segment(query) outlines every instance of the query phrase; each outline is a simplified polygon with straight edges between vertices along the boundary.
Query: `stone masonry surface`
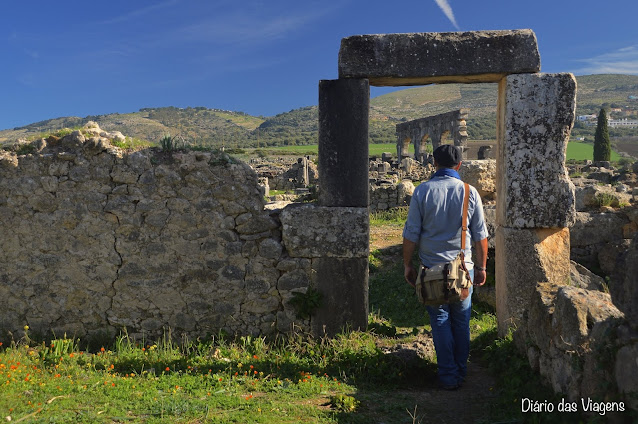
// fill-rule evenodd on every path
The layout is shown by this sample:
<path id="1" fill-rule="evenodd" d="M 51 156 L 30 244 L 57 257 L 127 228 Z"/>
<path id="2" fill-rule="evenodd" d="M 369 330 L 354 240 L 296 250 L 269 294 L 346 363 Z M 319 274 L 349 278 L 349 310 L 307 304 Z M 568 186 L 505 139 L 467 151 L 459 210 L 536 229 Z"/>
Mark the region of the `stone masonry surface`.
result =
<path id="1" fill-rule="evenodd" d="M 372 86 L 422 85 L 432 83 L 455 82 L 498 82 L 506 74 L 540 72 L 540 58 L 535 34 L 530 29 L 521 30 L 456 32 L 446 33 L 424 33 L 357 35 L 342 39 L 339 55 L 339 78 L 368 78 Z"/>
<path id="2" fill-rule="evenodd" d="M 174 333 L 200 336 L 224 330 L 233 334 L 265 334 L 289 330 L 293 322 L 301 328 L 309 328 L 311 322 L 301 322 L 287 303 L 294 291 L 305 291 L 311 283 L 311 260 L 302 256 L 291 258 L 282 242 L 278 216 L 265 211 L 254 171 L 247 165 L 235 162 L 227 156 L 201 152 L 167 153 L 150 150 L 127 153 L 111 145 L 107 138 L 78 131 L 59 139 L 54 137 L 33 143 L 38 152 L 18 156 L 13 152 L 0 151 L 0 295 L 4 305 L 0 311 L 0 338 L 28 324 L 34 333 L 76 336 L 115 335 L 125 327 L 132 336 L 158 337 L 169 326 Z"/>
<path id="3" fill-rule="evenodd" d="M 574 220 L 574 187 L 569 178 L 565 164 L 566 149 L 575 115 L 575 98 L 576 82 L 573 74 L 522 74 L 509 76 L 502 81 L 499 91 L 502 115 L 498 121 L 503 140 L 499 149 L 500 172 L 496 175 L 500 186 L 497 224 L 512 228 L 539 228 L 568 227 Z"/>

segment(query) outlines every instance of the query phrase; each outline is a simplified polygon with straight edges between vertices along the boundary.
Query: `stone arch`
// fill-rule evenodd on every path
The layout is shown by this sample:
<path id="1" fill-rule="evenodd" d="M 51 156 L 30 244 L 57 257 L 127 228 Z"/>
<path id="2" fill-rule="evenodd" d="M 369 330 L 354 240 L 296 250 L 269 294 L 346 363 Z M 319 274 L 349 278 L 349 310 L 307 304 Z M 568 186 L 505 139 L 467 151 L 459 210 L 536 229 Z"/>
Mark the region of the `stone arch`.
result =
<path id="1" fill-rule="evenodd" d="M 464 153 L 467 148 L 467 136 L 466 121 L 468 113 L 468 109 L 460 109 L 458 110 L 401 123 L 396 125 L 396 130 L 398 143 L 405 139 L 408 133 L 413 141 L 414 139 L 414 159 L 422 163 L 426 163 L 428 158 L 426 150 L 426 141 L 430 138 L 433 150 L 441 144 L 453 144 L 461 148 Z M 447 138 L 453 133 L 453 137 L 448 141 Z"/>
<path id="2" fill-rule="evenodd" d="M 498 145 L 496 243 L 501 249 L 496 261 L 497 313 L 500 333 L 504 334 L 510 326 L 524 325 L 523 317 L 536 284 L 541 281 L 564 283 L 569 277 L 569 226 L 574 220 L 575 213 L 573 188 L 565 167 L 566 146 L 575 117 L 575 79 L 572 74 L 540 74 L 540 59 L 535 35 L 532 30 L 482 31 L 456 33 L 432 33 L 361 35 L 343 38 L 339 55 L 339 79 L 319 81 L 319 170 L 321 177 L 320 207 L 339 207 L 368 208 L 367 160 L 368 150 L 369 86 L 409 86 L 436 83 L 460 83 L 497 82 L 499 86 L 497 121 L 497 141 Z M 367 307 L 343 313 L 356 299 L 367 298 L 367 257 L 350 270 L 334 268 L 317 279 L 320 291 L 343 293 L 343 284 L 351 285 L 348 296 L 333 297 L 315 317 L 313 327 L 366 327 Z M 330 319 L 331 312 L 339 311 L 341 323 Z M 542 135 L 538 133 L 537 123 L 540 119 L 545 124 Z M 464 121 L 457 132 L 467 134 Z M 351 237 L 344 233 L 340 237 Z"/>

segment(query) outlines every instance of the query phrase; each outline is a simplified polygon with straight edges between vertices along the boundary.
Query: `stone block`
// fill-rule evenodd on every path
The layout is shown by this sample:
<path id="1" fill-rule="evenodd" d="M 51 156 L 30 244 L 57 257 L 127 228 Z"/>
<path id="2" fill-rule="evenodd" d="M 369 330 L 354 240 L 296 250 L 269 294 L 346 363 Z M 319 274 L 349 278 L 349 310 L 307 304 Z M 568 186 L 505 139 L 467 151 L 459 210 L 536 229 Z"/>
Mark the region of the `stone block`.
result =
<path id="1" fill-rule="evenodd" d="M 320 178 L 319 203 L 324 206 L 357 207 L 368 207 L 369 202 L 368 189 L 368 130 L 370 94 L 368 81 L 364 79 L 349 79 L 345 80 L 322 80 L 319 85 L 319 118 L 318 151 L 319 161 L 318 166 Z"/>
<path id="2" fill-rule="evenodd" d="M 537 284 L 530 300 L 529 305 L 527 328 L 529 340 L 535 346 L 539 348 L 541 352 L 548 352 L 552 339 L 552 319 L 555 307 L 555 298 L 560 286 L 553 283 L 542 282 Z"/>
<path id="3" fill-rule="evenodd" d="M 496 300 L 499 334 L 504 335 L 510 327 L 524 329 L 523 315 L 528 308 L 536 286 L 540 282 L 548 282 L 564 286 L 569 281 L 570 271 L 569 229 L 517 229 L 497 227 L 496 232 L 496 244 L 500 248 L 495 258 L 496 262 Z"/>
<path id="4" fill-rule="evenodd" d="M 311 319 L 311 326 L 314 336 L 333 336 L 344 329 L 365 330 L 367 326 L 368 308 L 368 257 L 363 258 L 320 258 L 312 260 L 312 279 L 313 287 L 323 295 L 321 305 Z"/>
<path id="5" fill-rule="evenodd" d="M 287 206 L 280 215 L 283 243 L 290 257 L 300 257 L 311 258 L 324 257 L 367 258 L 369 253 L 369 216 L 367 208 L 354 208 L 326 207 L 309 204 L 301 205 Z"/>
<path id="6" fill-rule="evenodd" d="M 553 344 L 562 351 L 572 351 L 576 350 L 583 351 L 591 335 L 592 329 L 598 324 L 610 319 L 623 317 L 622 313 L 613 305 L 609 294 L 568 286 L 558 287 L 555 303 L 554 315 L 552 320 L 553 332 Z"/>
<path id="7" fill-rule="evenodd" d="M 339 78 L 368 78 L 373 86 L 398 86 L 456 82 L 497 82 L 507 74 L 539 72 L 540 68 L 540 58 L 535 34 L 531 29 L 522 30 L 454 32 L 448 33 L 413 33 L 401 34 L 357 35 L 342 39 L 339 54 Z"/>
<path id="8" fill-rule="evenodd" d="M 570 285 L 589 290 L 600 291 L 604 291 L 605 284 L 605 280 L 601 277 L 593 273 L 583 266 L 573 261 L 570 261 Z"/>
<path id="9" fill-rule="evenodd" d="M 629 204 L 631 200 L 631 195 L 626 193 L 618 192 L 610 185 L 604 185 L 592 184 L 581 187 L 576 187 L 575 192 L 575 206 L 577 211 L 585 211 L 589 209 L 599 209 L 603 205 L 609 205 L 616 208 L 622 204 Z"/>
<path id="10" fill-rule="evenodd" d="M 484 204 L 483 208 L 484 212 L 484 218 L 488 232 L 488 249 L 496 249 L 495 242 L 496 222 L 496 208 L 494 204 Z"/>
<path id="11" fill-rule="evenodd" d="M 540 373 L 547 379 L 555 391 L 566 394 L 569 399 L 573 401 L 583 397 L 603 398 L 614 385 L 608 367 L 613 364 L 614 358 L 603 352 L 613 351 L 618 344 L 617 333 L 618 326 L 622 321 L 623 314 L 611 303 L 609 295 L 599 291 L 592 291 L 572 286 L 563 286 L 552 283 L 539 283 L 532 297 L 528 315 L 526 347 L 528 358 L 532 364 L 538 364 Z M 635 373 L 630 364 L 623 363 L 623 371 L 634 372 L 630 379 L 624 378 L 624 383 L 635 380 Z"/>
<path id="12" fill-rule="evenodd" d="M 575 220 L 573 224 L 570 228 L 571 236 L 571 246 L 578 247 L 583 247 L 600 243 L 606 243 L 618 241 L 623 238 L 623 226 L 629 222 L 627 217 L 621 213 L 599 213 L 577 212 L 575 215 Z"/>
<path id="13" fill-rule="evenodd" d="M 632 239 L 632 241 L 627 250 L 619 257 L 609 283 L 609 292 L 614 303 L 625 315 L 629 322 L 633 323 L 633 327 L 637 327 L 638 317 L 638 235 Z"/>
<path id="14" fill-rule="evenodd" d="M 478 160 L 491 159 L 493 154 L 492 150 L 492 146 L 486 145 L 482 146 L 480 146 L 477 156 Z"/>
<path id="15" fill-rule="evenodd" d="M 616 384 L 620 393 L 638 393 L 638 361 L 635 359 L 638 358 L 638 344 L 633 344 L 627 345 L 618 350 L 615 360 L 615 368 L 614 372 L 615 376 Z M 633 402 L 635 409 L 638 402 L 634 397 Z"/>
<path id="16" fill-rule="evenodd" d="M 496 161 L 492 159 L 490 160 L 463 160 L 459 173 L 463 181 L 473 186 L 478 190 L 479 194 L 483 200 L 493 200 L 496 196 Z"/>
<path id="17" fill-rule="evenodd" d="M 574 186 L 569 178 L 565 164 L 567 144 L 575 116 L 576 80 L 572 74 L 526 74 L 508 76 L 502 80 L 499 86 L 499 113 L 497 117 L 498 149 L 497 189 L 499 193 L 498 204 L 497 224 L 505 227 L 516 228 L 546 228 L 570 226 L 574 219 Z"/>

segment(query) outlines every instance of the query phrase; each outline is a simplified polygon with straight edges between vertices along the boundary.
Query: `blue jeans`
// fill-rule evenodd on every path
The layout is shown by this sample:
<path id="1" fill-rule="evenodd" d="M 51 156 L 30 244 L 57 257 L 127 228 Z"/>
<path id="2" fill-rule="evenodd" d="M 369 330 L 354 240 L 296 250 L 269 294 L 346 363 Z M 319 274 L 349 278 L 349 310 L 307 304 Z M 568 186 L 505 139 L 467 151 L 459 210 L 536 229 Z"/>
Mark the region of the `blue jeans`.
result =
<path id="1" fill-rule="evenodd" d="M 470 294 L 464 301 L 436 306 L 426 306 L 430 319 L 438 366 L 438 375 L 439 383 L 444 386 L 454 386 L 463 382 L 467 373 L 467 361 L 469 356 L 470 340 L 470 331 L 469 324 L 471 312 L 471 298 L 474 287 L 470 287 Z M 469 271 L 473 281 L 474 274 L 473 269 Z"/>

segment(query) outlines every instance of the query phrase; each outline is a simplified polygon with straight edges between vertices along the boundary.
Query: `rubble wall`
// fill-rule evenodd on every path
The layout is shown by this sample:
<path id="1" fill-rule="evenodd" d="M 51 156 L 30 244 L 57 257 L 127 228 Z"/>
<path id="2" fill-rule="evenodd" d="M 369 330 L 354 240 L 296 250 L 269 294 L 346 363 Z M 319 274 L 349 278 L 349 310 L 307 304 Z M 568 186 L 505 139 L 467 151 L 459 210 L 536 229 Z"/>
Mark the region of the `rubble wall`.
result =
<path id="1" fill-rule="evenodd" d="M 311 284 L 311 259 L 299 254 L 292 258 L 282 240 L 282 231 L 278 213 L 265 211 L 254 171 L 247 165 L 208 152 L 166 153 L 150 150 L 127 153 L 110 145 L 107 139 L 86 136 L 78 131 L 61 139 L 40 140 L 31 154 L 18 156 L 15 152 L 0 152 L 0 295 L 4 305 L 0 310 L 0 337 L 6 337 L 9 331 L 19 337 L 27 324 L 33 334 L 75 336 L 116 335 L 125 327 L 132 336 L 156 337 L 169 327 L 176 334 L 203 336 L 223 330 L 233 334 L 268 334 L 289 330 L 294 323 L 300 328 L 310 328 L 309 320 L 299 320 L 295 311 L 287 302 L 295 291 L 304 293 Z"/>

